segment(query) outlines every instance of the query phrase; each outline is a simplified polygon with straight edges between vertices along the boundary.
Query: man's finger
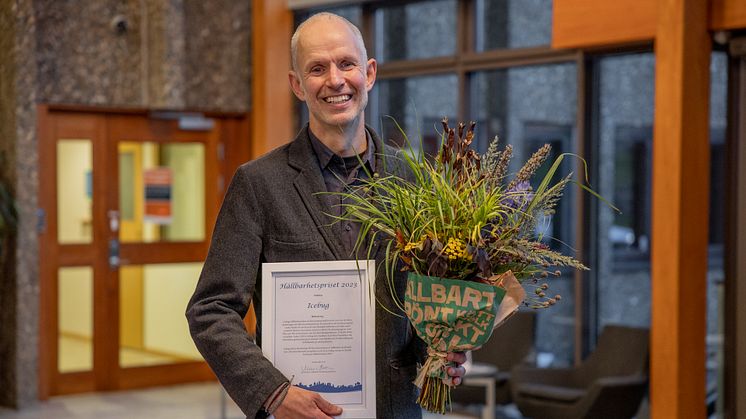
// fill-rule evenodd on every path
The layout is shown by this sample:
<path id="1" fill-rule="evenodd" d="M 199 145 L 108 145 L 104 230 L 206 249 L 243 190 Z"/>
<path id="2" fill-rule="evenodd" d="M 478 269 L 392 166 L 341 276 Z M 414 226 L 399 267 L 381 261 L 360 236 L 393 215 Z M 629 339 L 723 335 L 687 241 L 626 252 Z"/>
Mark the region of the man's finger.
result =
<path id="1" fill-rule="evenodd" d="M 447 372 L 449 376 L 454 377 L 460 377 L 465 375 L 465 369 L 462 365 L 458 367 L 448 367 Z"/>
<path id="2" fill-rule="evenodd" d="M 453 362 L 460 364 L 462 364 L 467 361 L 466 360 L 466 353 L 464 352 L 449 352 L 447 355 L 447 360 Z"/>
<path id="3" fill-rule="evenodd" d="M 342 408 L 329 402 L 321 396 L 317 394 L 314 400 L 319 409 L 323 412 L 329 415 L 334 416 L 340 415 L 342 412 Z"/>

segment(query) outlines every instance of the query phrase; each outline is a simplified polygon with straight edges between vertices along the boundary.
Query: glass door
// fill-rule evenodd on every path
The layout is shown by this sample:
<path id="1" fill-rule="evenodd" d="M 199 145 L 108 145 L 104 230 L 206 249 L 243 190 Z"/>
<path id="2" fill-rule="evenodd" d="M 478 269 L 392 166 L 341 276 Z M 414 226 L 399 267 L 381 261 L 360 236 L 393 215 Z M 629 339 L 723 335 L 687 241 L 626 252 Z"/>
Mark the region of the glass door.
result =
<path id="1" fill-rule="evenodd" d="M 104 207 L 101 178 L 93 175 L 103 172 L 104 138 L 105 119 L 101 115 L 71 114 L 62 120 L 41 110 L 39 114 L 40 138 L 40 195 L 39 200 L 40 260 L 40 361 L 43 372 L 40 376 L 40 393 L 44 395 L 95 390 L 97 380 L 103 380 L 103 375 L 97 376 L 96 371 L 103 368 L 102 359 L 97 352 L 105 327 L 101 320 L 105 304 L 96 303 L 106 294 L 106 284 L 100 279 L 106 277 L 107 271 L 99 249 L 103 239 L 100 220 Z"/>
<path id="2" fill-rule="evenodd" d="M 110 162 L 107 173 L 111 187 L 107 189 L 108 265 L 112 284 L 117 284 L 111 295 L 118 295 L 113 303 L 116 308 L 118 345 L 111 353 L 116 365 L 120 388 L 138 387 L 156 381 L 163 384 L 210 377 L 210 373 L 192 341 L 184 315 L 186 305 L 195 287 L 207 251 L 211 228 L 220 200 L 218 188 L 218 136 L 216 128 L 193 131 L 181 130 L 177 119 L 134 119 L 130 116 L 111 116 L 108 121 L 107 157 Z"/>
<path id="3" fill-rule="evenodd" d="M 240 144 L 234 137 L 246 123 L 229 119 L 203 119 L 196 129 L 181 129 L 179 118 L 157 119 L 144 112 L 128 114 L 54 111 L 42 106 L 39 111 L 40 151 L 39 241 L 40 245 L 40 350 L 41 356 L 40 395 L 42 399 L 51 395 L 91 391 L 121 389 L 206 380 L 214 377 L 191 341 L 184 314 L 186 305 L 198 279 L 221 199 L 225 173 L 233 170 L 220 156 L 223 145 Z"/>

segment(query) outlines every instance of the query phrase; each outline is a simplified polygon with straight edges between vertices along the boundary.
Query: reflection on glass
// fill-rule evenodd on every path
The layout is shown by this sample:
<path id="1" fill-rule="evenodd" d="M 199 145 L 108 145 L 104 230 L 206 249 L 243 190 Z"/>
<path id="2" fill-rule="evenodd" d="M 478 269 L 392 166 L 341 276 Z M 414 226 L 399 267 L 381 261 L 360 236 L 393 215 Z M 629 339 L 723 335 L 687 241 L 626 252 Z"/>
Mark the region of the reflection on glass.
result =
<path id="1" fill-rule="evenodd" d="M 600 88 L 599 107 L 599 156 L 595 160 L 598 167 L 597 191 L 620 208 L 621 214 L 609 211 L 600 202 L 594 201 L 593 205 L 599 205 L 598 225 L 599 237 L 596 241 L 598 248 L 598 267 L 594 267 L 598 280 L 598 333 L 609 323 L 643 327 L 650 327 L 650 266 L 649 261 L 652 164 L 652 131 L 654 112 L 654 87 L 655 61 L 652 53 L 602 57 L 599 63 Z"/>
<path id="2" fill-rule="evenodd" d="M 601 58 L 600 63 L 600 156 L 596 160 L 600 166 L 599 192 L 613 201 L 621 209 L 622 215 L 603 210 L 599 212 L 599 241 L 598 291 L 599 331 L 609 322 L 649 328 L 651 315 L 650 272 L 650 252 L 653 119 L 655 61 L 652 53 Z M 723 340 L 722 316 L 724 271 L 723 264 L 725 162 L 724 146 L 727 117 L 727 58 L 725 53 L 713 52 L 711 61 L 710 118 L 711 162 L 709 236 L 708 248 L 706 365 L 708 402 L 717 404 L 708 407 L 715 411 L 721 409 Z"/>
<path id="3" fill-rule="evenodd" d="M 193 361 L 198 361 L 202 359 L 192 341 L 183 313 L 189 299 L 195 287 L 202 267 L 202 263 L 183 263 L 181 264 L 157 264 L 134 266 L 125 266 L 120 269 L 120 344 L 119 361 L 121 367 L 130 367 L 168 364 Z"/>
<path id="4" fill-rule="evenodd" d="M 547 46 L 551 43 L 552 21 L 552 0 L 476 0 L 475 5 L 476 24 L 474 30 L 475 50 L 479 52 L 494 49 Z"/>
<path id="5" fill-rule="evenodd" d="M 152 242 L 203 241 L 205 236 L 205 224 L 204 145 L 200 143 L 173 143 L 161 144 L 149 142 L 121 142 L 119 146 L 119 211 L 121 219 L 120 238 L 121 242 Z"/>
<path id="6" fill-rule="evenodd" d="M 443 131 L 439 121 L 446 115 L 450 121 L 455 121 L 455 116 L 457 112 L 457 76 L 449 75 L 429 76 L 382 80 L 378 82 L 374 100 L 376 104 L 368 108 L 372 109 L 370 122 L 378 131 L 382 135 L 382 139 L 390 143 L 402 146 L 405 142 L 397 123 L 408 137 L 415 149 L 420 147 L 420 137 L 426 153 L 432 155 L 436 154 L 440 139 L 436 130 Z"/>
<path id="7" fill-rule="evenodd" d="M 575 64 L 567 63 L 513 68 L 475 73 L 471 77 L 469 118 L 477 122 L 476 147 L 480 153 L 485 152 L 489 143 L 495 136 L 499 136 L 500 148 L 510 143 L 515 151 L 509 172 L 515 173 L 530 155 L 545 143 L 552 145 L 552 158 L 564 152 L 574 152 L 574 129 L 576 117 L 577 77 Z M 537 318 L 537 343 L 539 366 L 559 366 L 572 364 L 574 354 L 575 313 L 573 272 L 566 269 L 561 277 L 549 282 L 551 293 L 562 295 L 561 303 L 547 310 L 539 310 Z M 546 244 L 563 253 L 574 254 L 575 201 L 573 188 L 567 188 L 555 214 L 542 220 L 540 233 L 546 238 Z M 566 175 L 574 169 L 572 161 L 561 165 L 558 174 Z M 549 168 L 546 163 L 534 176 L 534 181 L 538 181 Z"/>
<path id="8" fill-rule="evenodd" d="M 724 52 L 713 52 L 711 57 L 710 114 L 710 138 L 711 142 L 709 240 L 707 287 L 707 322 L 706 351 L 707 401 L 715 404 L 708 407 L 708 411 L 714 411 L 714 416 L 721 417 L 724 413 L 723 395 L 724 391 L 723 371 L 724 357 L 724 334 L 723 317 L 725 305 L 724 300 L 724 266 L 725 206 L 726 168 L 725 159 L 725 136 L 727 124 L 727 103 L 728 75 L 727 56 Z"/>
<path id="9" fill-rule="evenodd" d="M 93 362 L 93 271 L 91 267 L 65 267 L 58 270 L 58 369 L 60 373 L 66 373 L 92 370 Z"/>
<path id="10" fill-rule="evenodd" d="M 453 0 L 435 0 L 431 1 L 384 7 L 376 11 L 374 25 L 375 29 L 376 49 L 375 54 L 370 54 L 381 62 L 410 59 L 420 59 L 455 55 L 457 2 Z"/>
<path id="11" fill-rule="evenodd" d="M 84 244 L 92 242 L 92 145 L 91 140 L 79 139 L 62 139 L 57 142 L 57 209 L 58 243 L 63 244 Z"/>

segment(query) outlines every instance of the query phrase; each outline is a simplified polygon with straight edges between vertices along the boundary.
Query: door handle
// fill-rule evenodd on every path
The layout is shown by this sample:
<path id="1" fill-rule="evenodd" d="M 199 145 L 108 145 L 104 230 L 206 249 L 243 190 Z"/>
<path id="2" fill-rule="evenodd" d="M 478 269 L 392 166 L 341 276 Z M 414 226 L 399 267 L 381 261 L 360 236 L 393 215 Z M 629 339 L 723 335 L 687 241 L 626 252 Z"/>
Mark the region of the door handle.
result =
<path id="1" fill-rule="evenodd" d="M 119 211 L 111 210 L 107 213 L 109 220 L 110 231 L 114 234 L 114 238 L 109 240 L 109 255 L 108 259 L 110 268 L 113 270 L 118 269 L 121 263 L 120 256 L 120 244 L 118 239 L 119 225 Z"/>
<path id="2" fill-rule="evenodd" d="M 119 229 L 119 212 L 115 210 L 110 210 L 107 214 L 109 219 L 109 223 L 110 231 L 113 233 L 118 233 Z"/>
<path id="3" fill-rule="evenodd" d="M 121 263 L 120 256 L 119 248 L 120 248 L 118 239 L 109 239 L 109 265 L 112 270 L 118 269 Z"/>

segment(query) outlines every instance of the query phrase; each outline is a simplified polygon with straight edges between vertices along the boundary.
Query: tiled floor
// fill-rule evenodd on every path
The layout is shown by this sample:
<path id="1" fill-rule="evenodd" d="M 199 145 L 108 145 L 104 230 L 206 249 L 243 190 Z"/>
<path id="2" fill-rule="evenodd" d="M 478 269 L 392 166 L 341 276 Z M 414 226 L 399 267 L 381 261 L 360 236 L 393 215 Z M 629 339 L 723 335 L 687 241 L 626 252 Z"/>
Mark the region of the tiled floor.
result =
<path id="1" fill-rule="evenodd" d="M 223 395 L 218 385 L 213 383 L 206 384 L 193 384 L 134 391 L 77 395 L 54 398 L 22 411 L 0 410 L 0 419 L 143 419 L 243 419 L 244 417 L 236 405 L 226 396 L 225 411 L 221 411 L 221 399 Z M 477 416 L 451 414 L 443 416 L 426 413 L 422 419 L 436 419 L 440 418 L 457 419 L 469 419 Z M 498 416 L 498 418 L 506 418 L 511 416 Z"/>
<path id="2" fill-rule="evenodd" d="M 231 401 L 227 399 L 225 417 L 221 413 L 221 392 L 217 384 L 193 384 L 134 391 L 77 395 L 52 398 L 33 407 L 18 412 L 12 411 L 0 411 L 0 418 L 5 419 L 95 419 L 133 419 L 137 418 L 158 419 L 195 419 L 244 418 L 237 406 Z"/>

